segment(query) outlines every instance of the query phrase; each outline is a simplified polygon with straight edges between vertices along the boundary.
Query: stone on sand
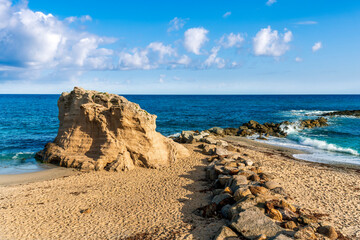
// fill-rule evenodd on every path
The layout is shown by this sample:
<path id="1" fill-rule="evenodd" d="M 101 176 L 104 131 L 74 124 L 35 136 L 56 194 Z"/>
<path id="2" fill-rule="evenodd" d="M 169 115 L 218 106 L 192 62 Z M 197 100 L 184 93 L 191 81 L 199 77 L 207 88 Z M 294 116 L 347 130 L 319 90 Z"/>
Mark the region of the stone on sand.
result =
<path id="1" fill-rule="evenodd" d="M 237 219 L 230 224 L 235 229 L 245 237 L 251 239 L 255 238 L 264 233 L 267 237 L 272 237 L 276 236 L 278 232 L 282 231 L 282 228 L 280 227 L 274 222 L 269 218 L 262 213 L 257 207 L 253 207 L 246 210 L 246 211 L 239 213 Z"/>
<path id="2" fill-rule="evenodd" d="M 237 238 L 237 234 L 232 230 L 229 227 L 223 226 L 219 231 L 217 235 L 215 236 L 214 240 L 224 240 L 235 239 Z"/>

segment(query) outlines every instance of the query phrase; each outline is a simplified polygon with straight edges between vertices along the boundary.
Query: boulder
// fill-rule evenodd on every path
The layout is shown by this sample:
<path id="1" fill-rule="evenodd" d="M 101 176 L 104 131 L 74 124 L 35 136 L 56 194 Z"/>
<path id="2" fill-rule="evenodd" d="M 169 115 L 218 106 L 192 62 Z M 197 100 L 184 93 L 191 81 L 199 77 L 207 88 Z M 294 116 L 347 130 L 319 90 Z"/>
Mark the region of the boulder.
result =
<path id="1" fill-rule="evenodd" d="M 213 155 L 215 151 L 215 146 L 213 145 L 205 145 L 202 151 L 203 154 L 209 155 Z"/>
<path id="2" fill-rule="evenodd" d="M 214 203 L 218 205 L 221 202 L 226 199 L 231 198 L 233 197 L 228 193 L 224 193 L 222 194 L 217 195 L 212 199 L 212 203 Z"/>
<path id="3" fill-rule="evenodd" d="M 266 194 L 268 193 L 268 190 L 266 188 L 259 186 L 250 186 L 249 188 L 251 192 L 253 195 Z"/>
<path id="4" fill-rule="evenodd" d="M 311 227 L 307 226 L 308 227 L 305 227 L 296 232 L 294 236 L 295 239 L 304 240 L 316 240 L 317 238 L 314 232 L 314 231 Z"/>
<path id="5" fill-rule="evenodd" d="M 245 237 L 249 239 L 254 239 L 260 235 L 264 234 L 268 237 L 272 237 L 276 236 L 278 232 L 282 231 L 282 228 L 280 227 L 274 222 L 269 218 L 262 213 L 257 207 L 252 207 L 239 214 L 235 221 L 231 222 L 231 227 L 235 229 Z"/>
<path id="6" fill-rule="evenodd" d="M 259 176 L 256 174 L 254 174 L 250 176 L 249 179 L 250 181 L 259 182 L 261 180 Z"/>
<path id="7" fill-rule="evenodd" d="M 217 146 L 226 147 L 230 146 L 229 145 L 228 142 L 227 142 L 223 140 L 217 140 L 216 143 Z"/>
<path id="8" fill-rule="evenodd" d="M 204 138 L 205 137 L 209 135 L 210 134 L 203 131 L 199 133 L 196 133 L 195 131 L 195 133 L 191 135 L 189 143 L 190 142 L 194 141 L 198 142 L 202 141 Z"/>
<path id="9" fill-rule="evenodd" d="M 226 219 L 230 218 L 230 213 L 229 215 L 231 206 L 232 205 L 229 204 L 225 205 L 225 206 L 221 208 L 221 215 L 224 216 L 222 217 Z"/>
<path id="10" fill-rule="evenodd" d="M 208 218 L 215 217 L 217 214 L 217 207 L 215 203 L 211 203 L 211 204 L 205 206 L 198 209 L 199 213 L 202 217 Z"/>
<path id="11" fill-rule="evenodd" d="M 208 131 L 217 135 L 224 135 L 224 133 L 225 133 L 223 128 L 217 127 L 212 127 L 214 128 L 210 128 Z"/>
<path id="12" fill-rule="evenodd" d="M 123 97 L 118 95 L 85 90 L 81 88 L 76 87 L 69 93 L 63 92 L 58 101 L 59 113 L 59 127 L 58 134 L 54 141 L 46 145 L 44 149 L 36 154 L 37 159 L 47 163 L 53 163 L 65 167 L 77 168 L 83 170 L 102 170 L 119 171 L 132 169 L 136 166 L 141 166 L 151 168 L 156 168 L 170 165 L 174 161 L 179 158 L 188 156 L 189 152 L 186 148 L 170 139 L 165 137 L 156 131 L 156 115 L 153 115 L 144 110 L 137 104 L 129 101 Z"/>
<path id="13" fill-rule="evenodd" d="M 213 166 L 212 168 L 208 168 L 206 171 L 206 177 L 211 180 L 212 180 L 212 181 L 217 179 L 218 178 L 218 174 Z"/>
<path id="14" fill-rule="evenodd" d="M 214 240 L 225 240 L 238 239 L 237 236 L 237 234 L 232 230 L 228 227 L 224 226 L 223 225 L 215 237 Z"/>
<path id="15" fill-rule="evenodd" d="M 239 175 L 234 175 L 231 183 L 230 187 L 234 193 L 235 191 L 236 193 L 236 190 L 244 185 L 245 185 L 249 182 L 248 181 L 246 177 L 247 176 Z"/>
<path id="16" fill-rule="evenodd" d="M 334 227 L 330 226 L 322 226 L 317 229 L 317 232 L 323 235 L 332 240 L 334 240 L 338 238 L 338 235 Z"/>
<path id="17" fill-rule="evenodd" d="M 247 196 L 251 194 L 250 190 L 246 187 L 247 188 L 241 188 L 237 189 L 235 193 L 234 192 L 234 197 L 235 201 L 238 201 Z"/>
<path id="18" fill-rule="evenodd" d="M 222 186 L 224 186 L 230 181 L 231 177 L 227 175 L 220 175 L 218 176 L 219 182 Z"/>
<path id="19" fill-rule="evenodd" d="M 232 136 L 236 135 L 239 129 L 235 128 L 225 128 L 224 130 L 224 134 L 227 135 L 231 135 Z"/>
<path id="20" fill-rule="evenodd" d="M 272 208 L 271 210 L 270 208 L 268 213 L 270 218 L 274 219 L 274 220 L 282 222 L 280 221 L 284 220 L 282 219 L 282 215 L 279 210 Z"/>
<path id="21" fill-rule="evenodd" d="M 283 234 L 280 234 L 278 235 L 271 240 L 290 240 L 294 239 Z"/>
<path id="22" fill-rule="evenodd" d="M 193 135 L 196 133 L 193 131 L 182 131 L 180 137 L 179 136 L 180 142 L 185 143 L 190 143 L 192 141 L 193 137 Z"/>
<path id="23" fill-rule="evenodd" d="M 216 145 L 217 143 L 218 142 L 214 139 L 210 137 L 205 137 L 207 138 L 203 138 L 202 141 L 209 144 Z"/>
<path id="24" fill-rule="evenodd" d="M 246 166 L 251 166 L 255 163 L 253 161 L 249 160 L 245 160 L 245 162 L 244 162 Z"/>
<path id="25" fill-rule="evenodd" d="M 290 221 L 285 223 L 284 224 L 284 228 L 288 229 L 292 229 L 291 230 L 297 227 L 296 223 L 294 221 Z"/>
<path id="26" fill-rule="evenodd" d="M 220 156 L 225 156 L 229 155 L 228 149 L 227 151 L 225 148 L 221 147 L 216 147 L 214 153 Z"/>
<path id="27" fill-rule="evenodd" d="M 264 185 L 265 187 L 271 190 L 276 188 L 281 186 L 280 185 L 278 182 L 274 181 L 267 181 Z"/>

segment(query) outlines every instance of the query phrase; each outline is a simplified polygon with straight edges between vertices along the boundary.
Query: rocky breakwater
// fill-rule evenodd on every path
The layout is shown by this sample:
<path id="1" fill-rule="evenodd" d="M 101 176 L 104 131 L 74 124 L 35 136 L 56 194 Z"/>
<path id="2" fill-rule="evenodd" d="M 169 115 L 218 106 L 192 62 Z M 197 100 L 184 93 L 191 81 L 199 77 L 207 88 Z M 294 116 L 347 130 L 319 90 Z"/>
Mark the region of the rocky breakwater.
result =
<path id="1" fill-rule="evenodd" d="M 327 119 L 323 117 L 320 117 L 316 119 L 310 119 L 302 120 L 295 122 L 284 121 L 280 123 L 267 123 L 261 124 L 253 120 L 243 124 L 238 128 L 226 128 L 214 127 L 204 131 L 183 131 L 180 136 L 174 139 L 176 141 L 181 143 L 204 142 L 211 144 L 216 144 L 214 137 L 237 136 L 246 137 L 254 135 L 259 135 L 259 138 L 264 139 L 269 136 L 280 137 L 286 137 L 287 135 L 286 131 L 291 127 L 295 128 L 298 130 L 320 127 L 328 126 Z"/>
<path id="2" fill-rule="evenodd" d="M 342 111 L 336 111 L 323 114 L 321 115 L 324 116 L 347 116 L 360 117 L 360 110 L 346 110 Z"/>
<path id="3" fill-rule="evenodd" d="M 227 220 L 227 225 L 222 227 L 214 240 L 235 239 L 254 239 L 261 240 L 270 239 L 277 240 L 300 239 L 304 240 L 319 239 L 346 239 L 342 234 L 321 220 L 321 215 L 291 204 L 289 201 L 291 198 L 281 184 L 275 180 L 275 176 L 268 174 L 261 169 L 260 164 L 251 159 L 245 154 L 241 154 L 241 150 L 229 144 L 224 147 L 210 144 L 201 144 L 199 146 L 204 154 L 209 155 L 207 159 L 209 164 L 206 168 L 206 175 L 212 185 L 209 191 L 212 191 L 213 195 L 211 203 L 198 209 L 197 214 L 207 218 L 223 218 Z"/>
<path id="4" fill-rule="evenodd" d="M 52 142 L 47 144 L 44 149 L 36 154 L 36 158 L 43 162 L 56 164 L 65 167 L 69 167 L 84 170 L 99 170 L 120 171 L 133 169 L 136 165 L 151 168 L 155 168 L 167 166 L 178 158 L 188 156 L 189 152 L 186 148 L 156 132 L 156 115 L 153 115 L 140 108 L 138 104 L 129 101 L 123 97 L 118 95 L 85 90 L 81 88 L 76 87 L 69 93 L 63 92 L 58 101 L 60 123 L 57 138 Z"/>

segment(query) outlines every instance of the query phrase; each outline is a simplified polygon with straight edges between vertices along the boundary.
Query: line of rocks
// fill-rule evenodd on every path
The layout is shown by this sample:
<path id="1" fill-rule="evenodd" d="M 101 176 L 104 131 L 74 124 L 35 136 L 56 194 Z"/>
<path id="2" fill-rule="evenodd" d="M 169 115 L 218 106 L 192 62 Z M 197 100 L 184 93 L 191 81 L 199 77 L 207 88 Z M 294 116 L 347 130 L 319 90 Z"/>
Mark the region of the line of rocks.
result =
<path id="1" fill-rule="evenodd" d="M 295 123 L 294 122 L 284 121 L 280 123 L 267 123 L 261 124 L 253 120 L 243 124 L 238 128 L 226 128 L 214 127 L 204 131 L 183 131 L 179 137 L 174 138 L 175 141 L 182 143 L 190 143 L 202 141 L 207 142 L 206 138 L 210 135 L 221 136 L 221 137 L 228 136 L 239 136 L 244 137 L 251 136 L 256 134 L 260 136 L 260 139 L 266 139 L 265 137 L 273 136 L 276 137 L 286 137 L 287 135 L 286 131 L 291 125 L 296 126 L 296 128 L 300 130 L 305 129 L 328 126 L 326 118 L 322 117 L 315 119 L 311 119 L 301 120 Z"/>
<path id="2" fill-rule="evenodd" d="M 322 114 L 322 116 L 349 116 L 360 117 L 360 110 L 345 110 L 343 111 L 336 111 Z"/>
<path id="3" fill-rule="evenodd" d="M 211 182 L 211 189 L 213 196 L 211 203 L 197 210 L 197 214 L 207 218 L 222 218 L 227 219 L 227 225 L 222 227 L 214 240 L 237 239 L 253 239 L 262 240 L 269 239 L 278 240 L 301 239 L 307 240 L 316 239 L 346 239 L 338 232 L 333 227 L 319 221 L 320 217 L 314 214 L 309 211 L 293 205 L 288 202 L 289 197 L 279 183 L 270 175 L 262 171 L 260 164 L 250 159 L 244 154 L 240 154 L 239 149 L 231 145 L 222 143 L 217 145 L 202 143 L 199 146 L 204 154 L 209 155 L 208 160 L 209 164 L 206 168 L 206 176 Z"/>

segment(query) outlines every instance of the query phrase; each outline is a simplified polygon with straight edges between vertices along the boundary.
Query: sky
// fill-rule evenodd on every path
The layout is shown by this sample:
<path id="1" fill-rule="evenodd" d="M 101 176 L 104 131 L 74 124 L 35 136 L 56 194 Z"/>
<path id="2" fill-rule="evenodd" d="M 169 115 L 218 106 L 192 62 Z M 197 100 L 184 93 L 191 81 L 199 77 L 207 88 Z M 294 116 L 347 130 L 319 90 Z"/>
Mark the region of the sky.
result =
<path id="1" fill-rule="evenodd" d="M 22 1 L 0 0 L 0 94 L 19 93 L 33 94 L 42 93 L 58 94 L 78 86 L 85 88 L 122 94 L 360 94 L 360 1 L 350 0 L 337 1 L 319 0 L 264 0 L 184 1 L 123 1 L 65 0 L 59 1 L 37 0 Z"/>

